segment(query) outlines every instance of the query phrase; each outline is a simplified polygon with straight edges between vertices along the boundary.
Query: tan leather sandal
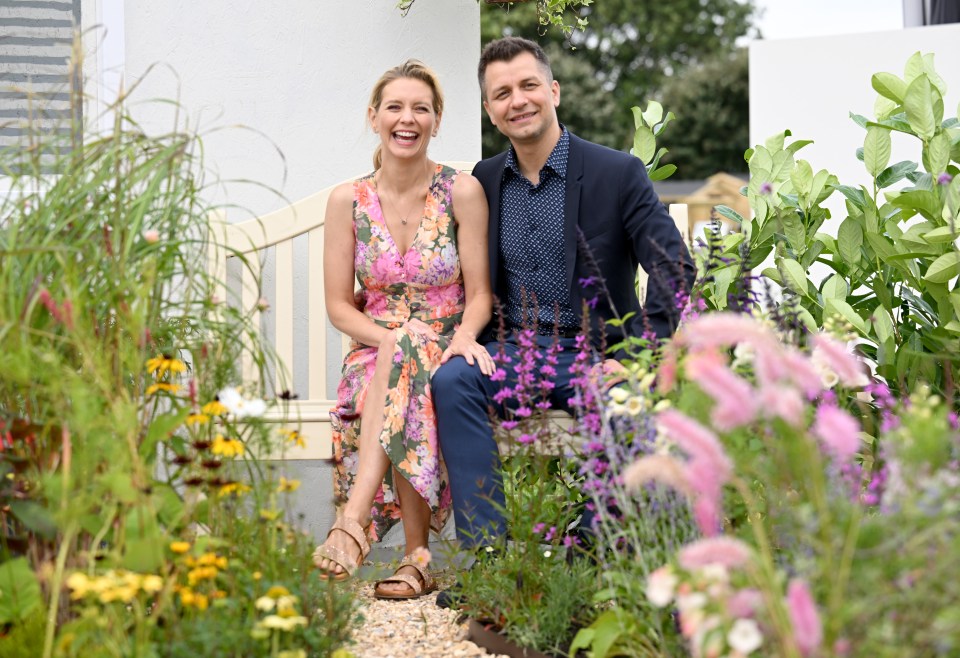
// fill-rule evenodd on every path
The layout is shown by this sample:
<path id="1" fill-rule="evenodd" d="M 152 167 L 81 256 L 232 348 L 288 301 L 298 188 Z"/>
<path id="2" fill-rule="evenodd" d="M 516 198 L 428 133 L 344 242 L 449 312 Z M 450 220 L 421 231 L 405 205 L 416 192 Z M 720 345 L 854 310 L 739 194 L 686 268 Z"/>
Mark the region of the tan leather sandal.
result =
<path id="1" fill-rule="evenodd" d="M 390 577 L 377 581 L 374 586 L 374 597 L 378 599 L 386 599 L 405 600 L 419 598 L 436 590 L 436 584 L 425 565 L 413 559 L 411 555 L 407 555 L 401 561 L 397 573 Z M 383 583 L 403 583 L 409 586 L 412 591 L 407 593 L 384 592 L 379 588 Z M 406 566 L 414 567 L 419 574 L 420 578 L 404 573 L 399 573 L 399 569 Z"/>
<path id="2" fill-rule="evenodd" d="M 325 543 L 317 547 L 312 555 L 315 566 L 319 568 L 322 560 L 326 559 L 343 569 L 341 573 L 336 573 L 329 569 L 322 570 L 319 577 L 323 580 L 343 581 L 352 576 L 362 563 L 370 552 L 370 548 L 364 528 L 356 520 L 345 517 L 339 517 L 328 532 Z M 328 544 L 330 534 L 337 529 L 349 535 L 360 549 L 359 557 L 355 558 L 342 549 Z"/>

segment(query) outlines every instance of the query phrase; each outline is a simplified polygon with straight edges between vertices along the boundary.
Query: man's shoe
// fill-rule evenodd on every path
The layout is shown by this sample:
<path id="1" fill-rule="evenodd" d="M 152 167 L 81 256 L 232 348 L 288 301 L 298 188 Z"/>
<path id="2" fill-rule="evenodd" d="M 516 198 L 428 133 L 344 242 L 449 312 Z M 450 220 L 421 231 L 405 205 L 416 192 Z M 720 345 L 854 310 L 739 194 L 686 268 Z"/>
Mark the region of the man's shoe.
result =
<path id="1" fill-rule="evenodd" d="M 443 609 L 458 609 L 462 603 L 463 598 L 462 589 L 462 583 L 458 580 L 449 588 L 438 593 L 436 599 L 436 605 Z"/>

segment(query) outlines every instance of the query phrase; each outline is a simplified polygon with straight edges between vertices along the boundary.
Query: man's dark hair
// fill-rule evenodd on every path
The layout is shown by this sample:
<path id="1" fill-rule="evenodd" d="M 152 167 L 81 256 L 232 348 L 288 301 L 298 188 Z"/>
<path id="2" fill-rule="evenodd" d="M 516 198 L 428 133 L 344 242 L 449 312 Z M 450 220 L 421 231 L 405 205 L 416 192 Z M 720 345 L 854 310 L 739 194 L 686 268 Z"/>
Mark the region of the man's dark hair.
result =
<path id="1" fill-rule="evenodd" d="M 534 56 L 544 70 L 548 81 L 553 81 L 553 76 L 548 57 L 540 45 L 533 41 L 524 38 L 511 36 L 498 39 L 486 44 L 480 56 L 478 71 L 478 78 L 482 94 L 485 98 L 485 73 L 488 65 L 493 62 L 508 62 L 525 52 Z"/>

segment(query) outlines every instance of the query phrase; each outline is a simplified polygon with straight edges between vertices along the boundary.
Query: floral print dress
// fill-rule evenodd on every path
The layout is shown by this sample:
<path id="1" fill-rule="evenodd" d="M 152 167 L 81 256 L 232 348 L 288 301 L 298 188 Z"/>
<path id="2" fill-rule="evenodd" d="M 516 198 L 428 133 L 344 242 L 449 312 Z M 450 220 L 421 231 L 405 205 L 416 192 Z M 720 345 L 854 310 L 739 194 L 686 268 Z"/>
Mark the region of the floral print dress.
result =
<path id="1" fill-rule="evenodd" d="M 456 227 L 452 211 L 452 187 L 458 171 L 437 164 L 417 232 L 409 250 L 401 254 L 386 225 L 372 173 L 354 183 L 355 272 L 360 285 L 359 300 L 364 313 L 382 327 L 398 330 L 396 348 L 385 401 L 371 401 L 384 407 L 384 425 L 379 442 L 393 464 L 374 500 L 370 538 L 377 542 L 400 518 L 400 507 L 393 481 L 393 469 L 404 476 L 428 503 L 433 513 L 431 525 L 438 531 L 446 519 L 451 499 L 446 470 L 440 455 L 430 380 L 452 335 L 461 320 L 465 302 L 463 282 L 456 242 Z M 336 407 L 332 412 L 335 471 L 334 493 L 338 509 L 346 502 L 357 472 L 360 423 L 368 385 L 374 373 L 378 349 L 352 341 L 344 362 Z M 440 336 L 439 341 L 428 341 L 405 329 L 404 324 L 414 317 L 431 326 Z"/>

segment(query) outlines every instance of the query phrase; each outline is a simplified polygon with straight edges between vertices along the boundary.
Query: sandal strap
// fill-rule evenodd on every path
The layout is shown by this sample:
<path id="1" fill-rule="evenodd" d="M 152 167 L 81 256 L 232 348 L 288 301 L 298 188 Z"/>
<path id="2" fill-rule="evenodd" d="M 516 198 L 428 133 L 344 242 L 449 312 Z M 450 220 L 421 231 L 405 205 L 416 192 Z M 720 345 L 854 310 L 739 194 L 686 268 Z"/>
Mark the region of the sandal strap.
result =
<path id="1" fill-rule="evenodd" d="M 399 573 L 384 579 L 377 581 L 375 587 L 379 587 L 381 584 L 395 582 L 400 582 L 408 584 L 417 596 L 423 592 L 423 586 L 420 580 L 413 576 L 408 574 L 399 574 Z"/>
<path id="2" fill-rule="evenodd" d="M 316 565 L 319 565 L 322 559 L 326 559 L 342 567 L 347 574 L 351 576 L 359 567 L 363 560 L 363 555 L 358 562 L 353 556 L 348 554 L 340 548 L 324 544 L 317 547 L 313 554 L 313 560 Z"/>
<path id="3" fill-rule="evenodd" d="M 335 530 L 339 530 L 344 532 L 350 536 L 361 550 L 360 563 L 369 554 L 370 548 L 364 528 L 354 519 L 340 515 L 327 533 L 327 537 Z"/>
<path id="4" fill-rule="evenodd" d="M 433 579 L 426 566 L 413 559 L 411 555 L 407 555 L 400 561 L 400 567 L 409 566 L 415 568 L 420 575 L 423 581 L 424 587 L 429 588 L 433 587 Z"/>
<path id="5" fill-rule="evenodd" d="M 351 576 L 364 561 L 370 551 L 370 547 L 366 537 L 366 533 L 363 528 L 356 520 L 340 516 L 335 522 L 327 533 L 327 538 L 335 529 L 344 532 L 353 540 L 360 549 L 360 554 L 356 557 L 339 548 L 325 543 L 317 547 L 313 554 L 314 563 L 318 565 L 324 559 L 330 560 L 341 567 Z"/>

